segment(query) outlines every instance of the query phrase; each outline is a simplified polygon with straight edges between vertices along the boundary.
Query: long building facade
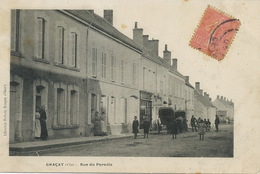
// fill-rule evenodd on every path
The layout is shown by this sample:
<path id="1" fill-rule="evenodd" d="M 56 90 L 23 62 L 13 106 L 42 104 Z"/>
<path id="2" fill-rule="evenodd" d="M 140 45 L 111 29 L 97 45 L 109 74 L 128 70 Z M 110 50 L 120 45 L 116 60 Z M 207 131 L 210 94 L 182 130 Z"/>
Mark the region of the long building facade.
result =
<path id="1" fill-rule="evenodd" d="M 185 111 L 188 121 L 192 115 L 197 115 L 196 104 L 196 91 L 189 82 L 188 78 L 182 75 L 177 68 L 177 59 L 173 59 L 166 45 L 161 58 L 158 53 L 159 40 L 149 40 L 149 36 L 143 34 L 143 29 L 138 27 L 136 22 L 133 31 L 133 39 L 129 38 L 117 30 L 113 25 L 113 10 L 104 10 L 104 17 L 95 14 L 93 10 L 12 10 L 10 77 L 10 143 L 35 140 L 35 117 L 36 107 L 44 105 L 47 113 L 47 126 L 49 139 L 78 137 L 83 136 L 94 136 L 93 111 L 105 112 L 105 124 L 107 128 L 108 134 L 122 134 L 131 132 L 131 124 L 135 115 L 140 122 L 140 129 L 143 125 L 144 115 L 148 116 L 152 124 L 151 129 L 155 128 L 159 120 L 158 111 L 160 107 L 171 107 L 175 110 Z"/>

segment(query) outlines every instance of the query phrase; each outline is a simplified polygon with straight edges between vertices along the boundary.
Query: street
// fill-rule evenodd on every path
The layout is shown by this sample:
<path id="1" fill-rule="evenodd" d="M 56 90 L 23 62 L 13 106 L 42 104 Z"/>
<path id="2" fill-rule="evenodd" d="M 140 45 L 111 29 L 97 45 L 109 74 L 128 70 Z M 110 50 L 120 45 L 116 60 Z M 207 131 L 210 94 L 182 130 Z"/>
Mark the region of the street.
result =
<path id="1" fill-rule="evenodd" d="M 30 155 L 51 156 L 113 156 L 136 157 L 233 157 L 233 125 L 219 125 L 219 132 L 215 132 L 213 127 L 210 132 L 206 132 L 204 140 L 199 140 L 199 136 L 197 132 L 191 132 L 191 131 L 183 133 L 177 135 L 177 139 L 172 139 L 172 135 L 168 134 L 164 132 L 160 134 L 150 134 L 148 139 L 144 139 L 142 134 L 140 133 L 137 139 L 129 138 L 85 144 L 81 145 L 45 150 L 38 151 L 37 153 L 28 152 L 22 155 Z"/>

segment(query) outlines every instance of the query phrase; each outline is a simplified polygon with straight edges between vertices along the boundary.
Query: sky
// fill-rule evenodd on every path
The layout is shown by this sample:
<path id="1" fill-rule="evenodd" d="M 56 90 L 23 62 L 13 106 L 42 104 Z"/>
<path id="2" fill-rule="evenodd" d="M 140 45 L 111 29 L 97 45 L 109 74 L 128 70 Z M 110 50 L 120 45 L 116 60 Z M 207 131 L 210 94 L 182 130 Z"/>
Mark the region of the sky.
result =
<path id="1" fill-rule="evenodd" d="M 190 83 L 194 86 L 197 81 L 201 83 L 201 87 L 205 92 L 209 93 L 214 101 L 217 95 L 223 96 L 238 103 L 247 95 L 237 95 L 245 92 L 243 88 L 249 88 L 251 83 L 256 80 L 252 75 L 258 73 L 256 63 L 259 63 L 259 59 L 255 59 L 257 55 L 249 50 L 258 50 L 259 45 L 248 45 L 247 41 L 254 40 L 256 36 L 256 32 L 250 32 L 252 28 L 256 28 L 257 24 L 253 22 L 256 18 L 257 9 L 254 8 L 255 2 L 250 0 L 246 2 L 237 0 L 223 1 L 214 2 L 210 1 L 187 0 L 167 1 L 149 1 L 117 1 L 117 3 L 89 4 L 88 9 L 94 9 L 96 13 L 103 17 L 103 9 L 113 9 L 114 13 L 114 25 L 117 29 L 132 39 L 132 31 L 135 22 L 138 22 L 138 27 L 144 29 L 144 34 L 149 35 L 149 39 L 159 39 L 159 54 L 162 58 L 162 52 L 166 43 L 169 49 L 172 53 L 172 58 L 178 58 L 178 70 L 184 75 L 190 76 Z M 192 37 L 194 31 L 197 27 L 204 12 L 208 5 L 210 5 L 240 20 L 242 24 L 224 60 L 218 61 L 190 47 L 189 42 Z"/>

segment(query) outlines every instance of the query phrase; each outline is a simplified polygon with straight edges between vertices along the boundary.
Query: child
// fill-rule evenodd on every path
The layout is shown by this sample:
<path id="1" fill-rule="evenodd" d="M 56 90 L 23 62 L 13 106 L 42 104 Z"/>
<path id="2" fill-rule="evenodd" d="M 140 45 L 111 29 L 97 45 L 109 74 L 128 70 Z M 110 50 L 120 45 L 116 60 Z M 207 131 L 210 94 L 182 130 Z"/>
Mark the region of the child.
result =
<path id="1" fill-rule="evenodd" d="M 134 133 L 134 139 L 138 138 L 137 137 L 137 133 L 139 133 L 138 126 L 139 128 L 139 121 L 137 120 L 137 116 L 134 116 L 134 120 L 132 124 L 132 133 Z"/>
<path id="2" fill-rule="evenodd" d="M 200 136 L 200 140 L 204 140 L 205 128 L 206 128 L 205 124 L 203 120 L 200 120 L 199 124 L 198 122 L 198 133 Z"/>

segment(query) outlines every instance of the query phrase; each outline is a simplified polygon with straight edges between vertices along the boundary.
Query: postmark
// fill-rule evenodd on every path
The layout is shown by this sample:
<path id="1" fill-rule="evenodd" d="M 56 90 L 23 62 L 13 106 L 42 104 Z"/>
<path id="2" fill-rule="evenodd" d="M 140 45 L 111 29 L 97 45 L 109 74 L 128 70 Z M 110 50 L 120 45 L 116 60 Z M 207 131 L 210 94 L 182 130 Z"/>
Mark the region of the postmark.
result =
<path id="1" fill-rule="evenodd" d="M 235 18 L 211 6 L 208 6 L 204 13 L 204 14 L 200 22 L 200 23 L 195 31 L 191 40 L 190 41 L 189 45 L 194 48 L 217 60 L 222 60 L 225 56 L 234 38 L 237 31 L 238 31 L 241 24 L 239 19 L 235 19 Z"/>

